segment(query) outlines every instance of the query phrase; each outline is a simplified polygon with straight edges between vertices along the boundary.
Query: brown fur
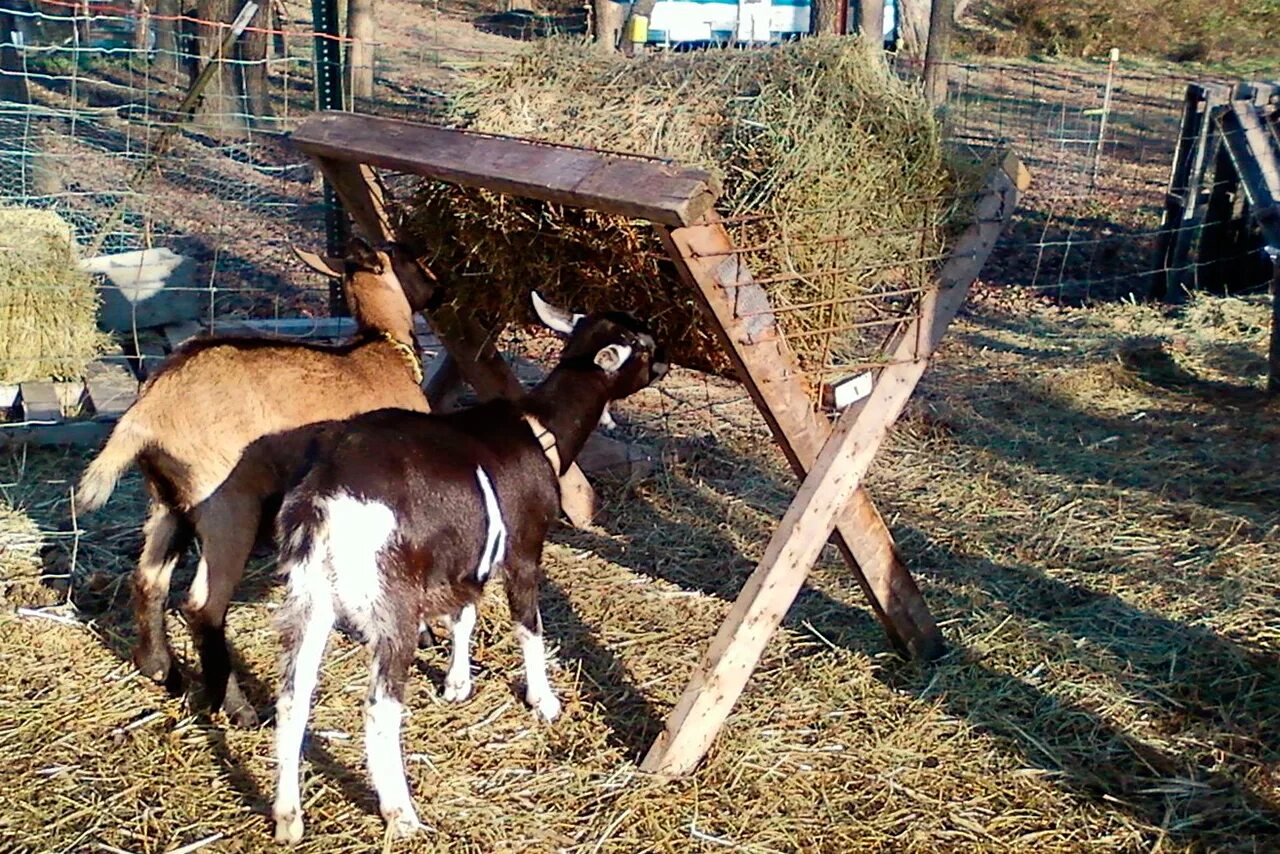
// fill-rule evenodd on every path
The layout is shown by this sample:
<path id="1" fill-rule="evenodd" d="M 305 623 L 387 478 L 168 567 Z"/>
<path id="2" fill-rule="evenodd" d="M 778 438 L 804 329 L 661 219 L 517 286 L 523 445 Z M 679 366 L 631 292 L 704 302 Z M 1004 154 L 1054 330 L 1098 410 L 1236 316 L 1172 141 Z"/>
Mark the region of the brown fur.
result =
<path id="1" fill-rule="evenodd" d="M 354 342 L 336 349 L 272 339 L 200 338 L 183 345 L 148 381 L 82 479 L 77 504 L 83 513 L 103 505 L 123 470 L 137 460 L 154 501 L 134 585 L 134 606 L 139 635 L 133 658 L 142 672 L 173 687 L 179 684 L 164 632 L 163 610 L 172 571 L 193 535 L 201 538 L 203 556 L 185 608 L 201 654 L 207 691 L 215 708 L 224 704 L 235 721 L 250 724 L 257 718 L 231 674 L 223 627 L 227 606 L 261 528 L 302 468 L 311 449 L 326 436 L 326 426 L 366 411 L 390 407 L 425 412 L 429 407 L 404 352 L 383 336 L 412 346 L 412 316 L 427 297 L 419 282 L 403 288 L 396 272 L 406 270 L 392 246 L 376 252 L 355 240 L 343 270 L 345 290 L 360 332 Z"/>

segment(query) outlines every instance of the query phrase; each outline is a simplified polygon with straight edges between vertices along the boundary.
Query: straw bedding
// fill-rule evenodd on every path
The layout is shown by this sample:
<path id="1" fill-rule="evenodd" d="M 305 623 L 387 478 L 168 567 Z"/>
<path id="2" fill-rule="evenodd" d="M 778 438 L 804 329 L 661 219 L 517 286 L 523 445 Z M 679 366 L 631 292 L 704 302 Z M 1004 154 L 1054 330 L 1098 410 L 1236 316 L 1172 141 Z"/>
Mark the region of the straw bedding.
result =
<path id="1" fill-rule="evenodd" d="M 102 351 L 106 338 L 96 327 L 97 296 L 90 275 L 78 270 L 69 226 L 54 212 L 30 209 L 0 209 L 0 384 L 52 379 L 70 380 L 81 377 L 87 364 Z"/>
<path id="2" fill-rule="evenodd" d="M 869 485 L 951 646 L 944 660 L 924 668 L 894 658 L 847 568 L 827 553 L 697 776 L 662 786 L 635 768 L 796 489 L 740 386 L 680 369 L 619 407 L 619 417 L 646 441 L 674 443 L 668 468 L 630 494 L 607 494 L 603 528 L 555 532 L 547 551 L 543 611 L 564 718 L 538 727 L 521 701 L 521 664 L 499 588 L 487 595 L 475 641 L 476 697 L 456 707 L 437 698 L 448 649 L 420 650 L 405 722 L 405 751 L 413 793 L 429 832 L 393 851 L 526 852 L 1132 852 L 1273 851 L 1280 836 L 1280 641 L 1274 568 L 1280 564 L 1280 490 L 1275 477 L 1279 403 L 1262 401 L 1257 380 L 1265 365 L 1267 302 L 1203 300 L 1173 319 L 1152 308 L 993 310 L 981 291 L 874 468 Z M 0 487 L 36 521 L 56 548 L 11 601 L 72 622 L 0 612 L 0 850 L 170 852 L 195 844 L 210 852 L 271 852 L 272 730 L 230 731 L 132 672 L 127 582 L 147 497 L 132 473 L 105 510 L 68 531 L 68 492 L 87 454 L 33 450 L 0 457 Z M 381 823 L 364 774 L 361 727 L 368 658 L 355 645 L 335 636 L 317 697 L 303 789 L 310 824 L 301 852 L 368 852 L 381 846 Z M 281 592 L 268 563 L 255 561 L 230 610 L 230 636 L 255 681 L 251 696 L 269 709 L 279 646 L 270 622 Z M 169 624 L 180 659 L 196 660 L 177 618 Z M 194 568 L 189 558 L 174 585 L 185 589 Z M 75 611 L 61 607 L 69 574 Z"/>
<path id="3" fill-rule="evenodd" d="M 912 259 L 937 256 L 943 251 L 956 176 L 947 165 L 937 126 L 924 100 L 855 39 L 812 39 L 767 50 L 698 52 L 637 57 L 603 56 L 588 44 L 550 39 L 510 62 L 470 76 L 453 102 L 449 119 L 474 130 L 665 158 L 709 171 L 724 184 L 717 210 L 729 217 L 752 215 L 728 226 L 738 245 L 764 247 L 746 257 L 755 277 L 784 276 L 769 292 L 794 347 L 808 365 L 858 347 L 857 331 L 830 336 L 811 332 L 847 326 L 868 306 L 838 301 L 880 289 L 919 285 L 932 268 L 906 265 Z M 426 182 L 406 205 L 407 228 L 434 253 L 433 267 L 451 281 L 458 303 L 498 321 L 525 320 L 528 287 L 575 309 L 620 308 L 654 319 L 659 334 L 673 343 L 676 363 L 722 371 L 728 364 L 648 223 Z"/>

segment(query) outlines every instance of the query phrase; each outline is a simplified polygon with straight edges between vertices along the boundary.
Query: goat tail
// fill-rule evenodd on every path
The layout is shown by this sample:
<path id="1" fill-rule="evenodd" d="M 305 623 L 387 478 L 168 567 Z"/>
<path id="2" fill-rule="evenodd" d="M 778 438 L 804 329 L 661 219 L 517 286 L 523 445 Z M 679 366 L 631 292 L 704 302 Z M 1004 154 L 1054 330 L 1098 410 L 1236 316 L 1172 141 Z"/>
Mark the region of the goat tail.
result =
<path id="1" fill-rule="evenodd" d="M 146 436 L 133 426 L 127 414 L 116 426 L 103 449 L 89 465 L 81 479 L 77 491 L 75 504 L 77 513 L 86 513 L 94 511 L 104 505 L 112 493 L 120 477 L 139 455 L 146 443 Z"/>

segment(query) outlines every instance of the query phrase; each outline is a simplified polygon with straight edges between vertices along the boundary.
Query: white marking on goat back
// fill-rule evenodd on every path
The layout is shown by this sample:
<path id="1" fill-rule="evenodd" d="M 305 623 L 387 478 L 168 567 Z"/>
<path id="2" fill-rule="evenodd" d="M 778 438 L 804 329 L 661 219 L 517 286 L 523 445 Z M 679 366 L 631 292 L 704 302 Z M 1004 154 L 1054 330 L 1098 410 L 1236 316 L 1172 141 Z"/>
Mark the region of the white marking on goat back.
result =
<path id="1" fill-rule="evenodd" d="M 378 556 L 391 539 L 396 527 L 396 518 L 390 507 L 377 501 L 362 501 L 342 492 L 323 500 L 326 524 L 318 539 L 326 540 L 330 559 L 329 570 L 336 610 L 367 632 L 370 628 L 373 615 L 383 589 Z"/>
<path id="2" fill-rule="evenodd" d="M 491 573 L 495 566 L 501 562 L 504 556 L 507 534 L 507 530 L 502 518 L 500 508 L 490 479 L 480 466 L 476 466 L 477 479 L 482 495 L 487 522 L 486 527 L 486 539 L 476 571 L 476 579 L 483 582 Z"/>

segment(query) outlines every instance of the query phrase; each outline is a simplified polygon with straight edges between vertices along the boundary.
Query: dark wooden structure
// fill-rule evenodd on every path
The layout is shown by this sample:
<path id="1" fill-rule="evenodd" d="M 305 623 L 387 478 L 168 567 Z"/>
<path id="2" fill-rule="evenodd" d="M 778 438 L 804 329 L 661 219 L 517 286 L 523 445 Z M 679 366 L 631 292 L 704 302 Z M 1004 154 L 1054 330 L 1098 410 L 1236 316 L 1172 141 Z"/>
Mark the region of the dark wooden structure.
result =
<path id="1" fill-rule="evenodd" d="M 651 221 L 685 282 L 696 295 L 802 485 L 761 560 L 642 766 L 652 772 L 677 776 L 692 769 L 709 747 L 824 545 L 832 535 L 893 644 L 902 652 L 928 661 L 943 652 L 943 639 L 881 516 L 861 482 L 888 431 L 901 412 L 936 347 L 1030 180 L 1021 163 L 1011 156 L 992 175 L 977 205 L 977 219 L 915 311 L 888 343 L 870 394 L 842 412 L 834 427 L 816 407 L 795 356 L 776 324 L 765 290 L 753 280 L 713 207 L 719 189 L 706 173 L 652 160 L 470 133 L 360 115 L 331 113 L 312 116 L 293 134 L 293 143 L 314 158 L 363 232 L 372 239 L 395 238 L 375 167 Z M 515 394 L 520 384 L 492 345 L 493 332 L 457 312 L 433 311 L 427 319 L 460 376 L 482 397 Z M 581 524 L 591 517 L 591 487 L 575 467 L 562 481 L 566 515 Z"/>
<path id="2" fill-rule="evenodd" d="M 1193 287 L 1223 292 L 1235 285 L 1259 284 L 1276 278 L 1275 258 L 1280 249 L 1280 84 L 1188 84 L 1179 139 L 1174 156 L 1156 248 L 1150 296 L 1169 302 L 1180 302 Z M 1268 388 L 1273 394 L 1280 390 L 1280 354 L 1273 343 Z M 1276 295 L 1273 325 L 1280 328 L 1280 295 Z M 1273 331 L 1273 339 L 1280 340 L 1280 332 Z"/>

